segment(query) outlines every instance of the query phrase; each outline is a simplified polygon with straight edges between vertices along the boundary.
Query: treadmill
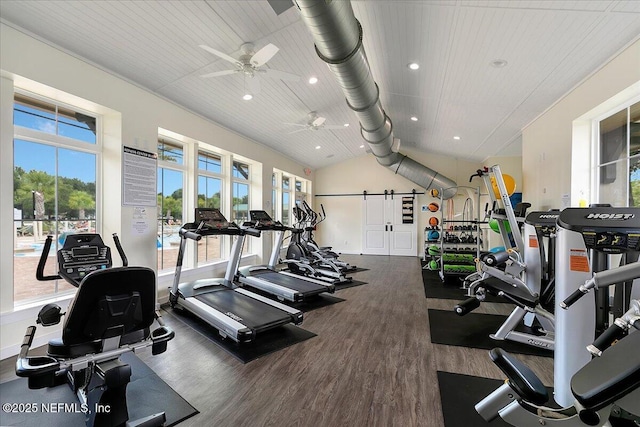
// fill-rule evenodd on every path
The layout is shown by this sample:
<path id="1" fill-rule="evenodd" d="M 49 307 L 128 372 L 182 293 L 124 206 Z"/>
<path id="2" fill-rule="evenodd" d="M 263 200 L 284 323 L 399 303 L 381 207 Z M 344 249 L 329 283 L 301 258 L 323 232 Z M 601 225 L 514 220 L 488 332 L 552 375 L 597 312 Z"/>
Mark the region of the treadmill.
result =
<path id="1" fill-rule="evenodd" d="M 228 222 L 219 210 L 214 208 L 196 208 L 195 213 L 195 222 L 183 225 L 179 232 L 181 239 L 174 279 L 169 298 L 172 308 L 182 308 L 194 314 L 218 330 L 222 337 L 228 337 L 239 344 L 253 342 L 257 334 L 288 323 L 299 324 L 303 322 L 303 312 L 234 285 L 233 280 L 241 255 L 243 241 L 246 234 L 260 236 L 260 230 L 242 228 L 233 222 Z M 184 253 L 188 239 L 197 241 L 208 235 L 228 235 L 237 236 L 234 242 L 224 278 L 201 279 L 180 284 L 180 278 Z"/>
<path id="2" fill-rule="evenodd" d="M 282 301 L 301 302 L 325 292 L 335 293 L 335 285 L 308 277 L 304 277 L 283 271 L 277 271 L 277 265 L 285 231 L 290 229 L 278 221 L 274 221 L 265 210 L 250 210 L 250 222 L 246 222 L 242 225 L 261 231 L 276 231 L 276 236 L 268 265 L 251 266 L 239 268 L 237 273 L 236 280 L 247 286 L 270 294 Z"/>

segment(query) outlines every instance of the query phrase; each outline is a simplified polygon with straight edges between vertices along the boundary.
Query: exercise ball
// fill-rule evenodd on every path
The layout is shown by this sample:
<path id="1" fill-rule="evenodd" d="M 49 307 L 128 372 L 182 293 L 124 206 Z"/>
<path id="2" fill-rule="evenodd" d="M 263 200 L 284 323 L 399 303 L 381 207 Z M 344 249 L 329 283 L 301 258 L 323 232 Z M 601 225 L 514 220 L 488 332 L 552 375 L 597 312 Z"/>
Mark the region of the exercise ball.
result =
<path id="1" fill-rule="evenodd" d="M 490 249 L 490 252 L 493 253 L 502 252 L 506 250 L 505 247 L 501 246 L 497 247 L 495 247 Z"/>
<path id="2" fill-rule="evenodd" d="M 430 193 L 431 196 L 436 198 L 439 197 L 439 190 L 437 189 L 432 189 L 431 188 Z"/>
<path id="3" fill-rule="evenodd" d="M 439 205 L 437 203 L 433 202 L 428 205 L 428 207 L 429 211 L 433 212 L 437 212 L 439 209 Z"/>
<path id="4" fill-rule="evenodd" d="M 429 218 L 429 225 L 432 227 L 434 227 L 438 226 L 439 222 L 438 218 L 434 216 L 433 216 Z"/>
<path id="5" fill-rule="evenodd" d="M 516 189 L 516 185 L 515 181 L 513 177 L 507 174 L 502 174 L 503 181 L 505 185 L 508 195 L 510 196 L 514 193 Z M 491 181 L 492 187 L 496 198 L 500 199 L 500 192 L 493 176 L 490 180 Z"/>
<path id="6" fill-rule="evenodd" d="M 499 225 L 498 224 L 498 220 L 494 219 L 489 220 L 489 225 L 492 230 L 497 233 L 500 233 Z M 505 228 L 508 234 L 511 232 L 510 226 L 508 221 L 504 221 Z"/>

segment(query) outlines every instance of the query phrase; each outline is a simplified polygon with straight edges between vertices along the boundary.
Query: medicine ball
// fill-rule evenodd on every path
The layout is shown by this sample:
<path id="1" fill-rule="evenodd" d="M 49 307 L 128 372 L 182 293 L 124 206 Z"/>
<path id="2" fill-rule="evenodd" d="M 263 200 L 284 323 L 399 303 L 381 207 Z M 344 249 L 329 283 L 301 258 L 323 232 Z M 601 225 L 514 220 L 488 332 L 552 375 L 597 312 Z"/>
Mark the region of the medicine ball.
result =
<path id="1" fill-rule="evenodd" d="M 439 223 L 439 219 L 437 217 L 433 216 L 429 218 L 429 225 L 432 227 L 438 226 Z"/>
<path id="2" fill-rule="evenodd" d="M 428 248 L 428 255 L 433 256 L 441 255 L 440 254 L 440 250 L 439 246 L 435 245 L 430 245 Z"/>
<path id="3" fill-rule="evenodd" d="M 439 193 L 438 189 L 431 189 L 430 191 L 430 195 L 433 197 L 439 197 Z"/>
<path id="4" fill-rule="evenodd" d="M 429 230 L 427 234 L 427 240 L 430 241 L 436 241 L 439 239 L 440 235 L 440 234 L 438 231 L 434 230 Z"/>
<path id="5" fill-rule="evenodd" d="M 428 267 L 431 270 L 437 270 L 439 269 L 439 265 L 437 261 L 433 260 L 429 262 Z"/>
<path id="6" fill-rule="evenodd" d="M 428 207 L 429 211 L 433 212 L 437 212 L 439 209 L 439 205 L 437 203 L 433 202 L 428 205 Z"/>

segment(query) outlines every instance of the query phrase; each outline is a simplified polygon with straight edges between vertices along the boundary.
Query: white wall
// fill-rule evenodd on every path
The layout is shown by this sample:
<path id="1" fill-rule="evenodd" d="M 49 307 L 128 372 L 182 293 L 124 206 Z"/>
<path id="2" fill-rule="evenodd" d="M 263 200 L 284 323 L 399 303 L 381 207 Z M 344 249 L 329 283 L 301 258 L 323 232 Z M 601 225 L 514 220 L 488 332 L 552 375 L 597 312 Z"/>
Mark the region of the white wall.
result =
<path id="1" fill-rule="evenodd" d="M 420 193 L 425 190 L 405 178 L 378 164 L 373 155 L 369 154 L 315 171 L 315 195 L 361 193 L 365 190 L 370 193 L 382 193 L 385 189 L 397 192 L 409 192 L 413 189 Z M 335 251 L 347 253 L 362 253 L 362 197 L 314 197 L 314 206 L 317 211 L 323 203 L 328 219 L 319 226 L 316 236 L 320 244 L 333 246 Z M 468 185 L 469 176 L 481 167 L 480 163 L 469 162 L 450 157 L 435 155 L 409 150 L 401 150 L 404 154 L 462 185 Z M 418 254 L 422 255 L 423 241 L 423 231 L 431 214 L 420 212 L 420 207 L 436 200 L 428 194 L 418 196 L 416 205 L 418 224 Z"/>
<path id="2" fill-rule="evenodd" d="M 2 123 L 0 132 L 2 152 L 0 160 L 0 241 L 10 241 L 13 234 L 9 218 L 13 218 L 12 187 L 13 154 L 12 149 L 12 94 L 14 86 L 38 92 L 63 102 L 73 103 L 85 109 L 104 115 L 105 130 L 103 164 L 103 235 L 118 233 L 132 265 L 156 267 L 156 237 L 155 228 L 156 208 L 149 209 L 150 231 L 142 236 L 133 234 L 131 227 L 134 207 L 121 207 L 121 159 L 122 145 L 134 146 L 155 153 L 159 127 L 212 145 L 262 163 L 262 183 L 257 184 L 263 200 L 253 200 L 252 208 L 258 208 L 271 199 L 271 172 L 274 167 L 295 175 L 302 175 L 304 167 L 279 153 L 233 132 L 126 81 L 4 24 L 0 24 L 0 40 L 2 84 L 0 102 Z M 33 323 L 34 316 L 15 315 L 12 301 L 13 257 L 10 245 L 3 245 L 4 249 L 0 254 L 1 307 L 0 344 L 5 357 L 5 349 L 14 348 L 20 341 L 27 325 Z M 258 252 L 270 247 L 270 242 L 265 241 Z"/>
<path id="3" fill-rule="evenodd" d="M 589 177 L 582 173 L 572 178 L 572 169 L 588 167 L 589 158 L 585 150 L 589 151 L 589 141 L 578 146 L 575 153 L 580 162 L 572 164 L 572 136 L 573 122 L 579 119 L 586 120 L 585 114 L 595 110 L 610 99 L 640 81 L 640 40 L 632 44 L 554 105 L 523 130 L 523 165 L 524 197 L 531 202 L 533 209 L 547 209 L 560 206 L 562 194 L 571 194 L 572 205 L 577 206 L 578 192 L 589 186 Z M 581 129 L 582 138 L 589 138 L 588 125 L 586 131 L 583 125 Z"/>

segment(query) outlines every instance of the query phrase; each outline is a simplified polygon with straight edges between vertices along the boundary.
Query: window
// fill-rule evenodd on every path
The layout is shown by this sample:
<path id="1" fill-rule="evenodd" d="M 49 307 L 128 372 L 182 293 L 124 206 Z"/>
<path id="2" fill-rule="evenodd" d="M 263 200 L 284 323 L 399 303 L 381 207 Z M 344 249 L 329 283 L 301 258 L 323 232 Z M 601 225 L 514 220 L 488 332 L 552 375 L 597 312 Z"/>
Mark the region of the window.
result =
<path id="1" fill-rule="evenodd" d="M 183 222 L 183 199 L 185 168 L 183 161 L 184 150 L 180 143 L 159 138 L 158 145 L 157 199 L 158 207 L 157 231 L 158 235 L 158 270 L 161 271 L 175 268 L 180 241 L 179 230 Z"/>
<path id="2" fill-rule="evenodd" d="M 233 171 L 232 175 L 234 179 L 232 191 L 233 192 L 232 205 L 232 213 L 231 217 L 234 222 L 241 223 L 248 220 L 249 202 L 249 165 L 234 160 L 233 165 Z"/>
<path id="3" fill-rule="evenodd" d="M 97 169 L 99 154 L 99 140 L 96 129 L 97 119 L 81 112 L 75 112 L 71 107 L 56 104 L 52 101 L 32 98 L 17 92 L 14 101 L 14 280 L 14 302 L 18 303 L 71 291 L 75 288 L 63 280 L 39 282 L 35 279 L 35 273 L 41 251 L 47 235 L 52 235 L 54 239 L 44 275 L 55 275 L 57 271 L 56 254 L 67 235 L 82 232 L 96 232 L 98 219 L 97 194 Z"/>
<path id="4" fill-rule="evenodd" d="M 613 206 L 640 206 L 640 103 L 635 103 L 603 119 L 598 122 L 597 161 L 596 168 L 598 203 L 610 203 Z"/>
<path id="5" fill-rule="evenodd" d="M 250 204 L 249 195 L 250 191 L 249 180 L 249 165 L 238 161 L 233 161 L 232 172 L 233 179 L 232 188 L 232 201 L 231 220 L 239 224 L 249 220 L 249 208 Z M 248 238 L 244 241 L 243 253 L 248 253 L 252 239 Z"/>
<path id="6" fill-rule="evenodd" d="M 219 155 L 203 151 L 198 151 L 198 158 L 197 206 L 203 208 L 215 208 L 222 209 L 222 190 L 223 186 L 222 167 L 222 159 Z M 198 242 L 197 259 L 198 265 L 209 263 L 216 260 L 222 259 L 223 236 L 207 236 Z"/>
<path id="7" fill-rule="evenodd" d="M 16 94 L 14 100 L 14 125 L 35 130 L 39 132 L 60 136 L 93 144 L 97 143 L 96 130 L 96 118 L 68 108 L 45 101 L 33 98 L 20 94 Z"/>

